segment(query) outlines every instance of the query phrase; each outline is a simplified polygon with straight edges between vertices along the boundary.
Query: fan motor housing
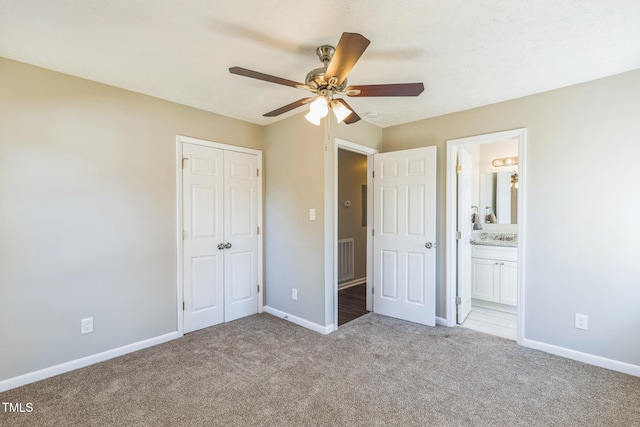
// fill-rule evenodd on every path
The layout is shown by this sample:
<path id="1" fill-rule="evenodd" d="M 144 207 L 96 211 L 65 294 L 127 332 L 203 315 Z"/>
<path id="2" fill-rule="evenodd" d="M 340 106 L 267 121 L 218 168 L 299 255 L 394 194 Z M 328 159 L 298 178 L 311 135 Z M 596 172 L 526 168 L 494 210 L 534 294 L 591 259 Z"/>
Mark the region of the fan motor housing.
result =
<path id="1" fill-rule="evenodd" d="M 342 92 L 346 87 L 347 83 L 346 79 L 338 86 L 334 84 L 330 84 L 325 78 L 325 75 L 328 65 L 332 58 L 335 51 L 335 47 L 328 45 L 317 46 L 316 53 L 320 61 L 325 65 L 322 67 L 311 70 L 307 75 L 304 82 L 315 90 L 328 90 L 334 92 Z"/>
<path id="2" fill-rule="evenodd" d="M 308 73 L 305 79 L 305 83 L 314 89 L 328 89 L 329 83 L 325 79 L 326 68 L 322 67 L 313 70 Z M 344 79 L 341 85 L 331 85 L 331 89 L 336 92 L 343 92 L 347 85 L 347 79 Z"/>

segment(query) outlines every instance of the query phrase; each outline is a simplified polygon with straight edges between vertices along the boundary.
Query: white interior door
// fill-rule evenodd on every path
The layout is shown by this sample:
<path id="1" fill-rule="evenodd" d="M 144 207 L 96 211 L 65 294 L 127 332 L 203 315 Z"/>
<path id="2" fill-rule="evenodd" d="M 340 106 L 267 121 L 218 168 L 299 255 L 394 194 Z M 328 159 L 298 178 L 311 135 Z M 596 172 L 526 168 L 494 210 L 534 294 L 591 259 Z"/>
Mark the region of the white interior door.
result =
<path id="1" fill-rule="evenodd" d="M 374 158 L 374 312 L 381 314 L 435 327 L 435 263 L 436 211 L 435 207 L 436 173 L 436 147 L 425 147 L 416 149 L 377 154 Z"/>
<path id="2" fill-rule="evenodd" d="M 258 245 L 257 227 L 258 215 L 258 196 L 257 155 L 230 151 L 224 151 L 224 205 L 225 243 L 226 247 L 224 251 L 225 315 L 225 322 L 257 313 L 258 303 L 257 297 L 258 291 L 257 263 Z"/>
<path id="3" fill-rule="evenodd" d="M 223 250 L 218 249 L 218 245 L 223 242 L 223 150 L 187 143 L 183 145 L 183 157 L 188 159 L 183 166 L 183 205 L 184 253 L 184 288 L 183 292 L 184 304 L 184 332 L 186 333 L 223 322 L 224 318 L 223 259 L 224 255 Z"/>
<path id="4" fill-rule="evenodd" d="M 471 311 L 472 278 L 471 277 L 471 247 L 470 242 L 472 227 L 471 219 L 472 211 L 471 206 L 472 156 L 468 151 L 462 148 L 458 148 L 457 197 L 457 229 L 460 233 L 460 239 L 457 240 L 457 296 L 459 297 L 457 305 L 457 323 L 462 324 Z M 477 212 L 480 216 L 483 212 L 478 208 Z"/>

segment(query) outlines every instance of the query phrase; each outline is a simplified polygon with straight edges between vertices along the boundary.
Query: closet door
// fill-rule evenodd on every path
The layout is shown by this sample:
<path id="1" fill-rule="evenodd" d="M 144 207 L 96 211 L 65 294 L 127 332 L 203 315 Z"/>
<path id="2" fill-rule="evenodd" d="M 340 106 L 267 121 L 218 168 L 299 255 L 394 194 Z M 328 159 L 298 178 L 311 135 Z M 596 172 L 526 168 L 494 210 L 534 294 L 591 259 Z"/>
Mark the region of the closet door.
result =
<path id="1" fill-rule="evenodd" d="M 224 290 L 223 286 L 224 274 L 224 249 L 219 249 L 218 245 L 224 242 L 223 225 L 223 150 L 192 144 L 184 143 L 183 148 L 183 208 L 184 251 L 183 268 L 184 333 L 186 333 L 224 322 Z"/>
<path id="2" fill-rule="evenodd" d="M 225 322 L 257 313 L 258 303 L 257 299 L 258 289 L 257 265 L 258 243 L 258 190 L 257 159 L 256 155 L 231 151 L 224 151 L 224 225 L 226 250 L 224 250 Z"/>

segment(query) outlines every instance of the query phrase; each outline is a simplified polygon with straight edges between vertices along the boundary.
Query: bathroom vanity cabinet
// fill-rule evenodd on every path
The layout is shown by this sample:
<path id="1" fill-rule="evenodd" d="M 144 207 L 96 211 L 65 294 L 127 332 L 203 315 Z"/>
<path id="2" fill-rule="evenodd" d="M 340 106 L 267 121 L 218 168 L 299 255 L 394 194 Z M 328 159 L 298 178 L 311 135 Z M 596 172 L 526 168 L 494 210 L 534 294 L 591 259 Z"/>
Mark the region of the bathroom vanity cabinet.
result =
<path id="1" fill-rule="evenodd" d="M 517 248 L 513 247 L 507 247 L 472 245 L 472 297 L 473 299 L 512 306 L 517 306 Z"/>

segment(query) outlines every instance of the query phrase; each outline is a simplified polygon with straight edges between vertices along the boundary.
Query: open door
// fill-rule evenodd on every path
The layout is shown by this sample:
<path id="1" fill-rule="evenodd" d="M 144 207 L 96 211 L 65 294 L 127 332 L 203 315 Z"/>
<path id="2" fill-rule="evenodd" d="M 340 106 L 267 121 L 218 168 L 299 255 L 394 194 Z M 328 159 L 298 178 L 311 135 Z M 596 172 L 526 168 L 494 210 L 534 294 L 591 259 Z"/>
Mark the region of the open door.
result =
<path id="1" fill-rule="evenodd" d="M 472 291 L 471 274 L 471 249 L 470 240 L 472 228 L 471 215 L 472 215 L 471 202 L 472 158 L 471 154 L 463 148 L 458 148 L 457 189 L 457 229 L 459 233 L 457 243 L 457 323 L 462 324 L 471 311 L 471 295 Z M 481 210 L 477 208 L 477 213 L 481 214 Z"/>
<path id="2" fill-rule="evenodd" d="M 436 147 L 424 147 L 416 149 L 405 150 L 374 155 L 374 312 L 385 315 L 431 326 L 435 325 L 436 198 Z"/>

